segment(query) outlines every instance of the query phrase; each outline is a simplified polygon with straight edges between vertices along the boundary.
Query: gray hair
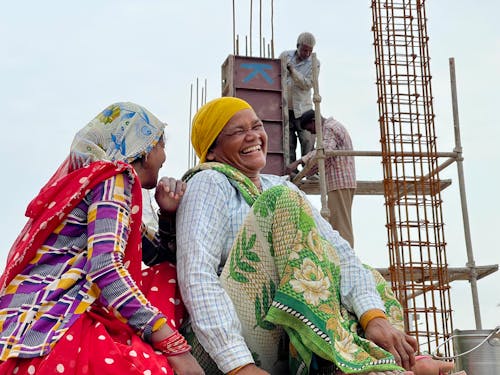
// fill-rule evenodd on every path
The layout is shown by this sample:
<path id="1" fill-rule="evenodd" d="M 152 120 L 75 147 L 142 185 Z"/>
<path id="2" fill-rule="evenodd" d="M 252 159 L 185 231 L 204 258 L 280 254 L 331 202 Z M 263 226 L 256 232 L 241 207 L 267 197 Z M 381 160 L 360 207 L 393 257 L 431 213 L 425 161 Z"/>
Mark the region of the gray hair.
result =
<path id="1" fill-rule="evenodd" d="M 297 43 L 297 47 L 304 44 L 308 46 L 313 47 L 315 46 L 316 42 L 315 38 L 313 34 L 308 32 L 303 32 L 298 36 Z"/>

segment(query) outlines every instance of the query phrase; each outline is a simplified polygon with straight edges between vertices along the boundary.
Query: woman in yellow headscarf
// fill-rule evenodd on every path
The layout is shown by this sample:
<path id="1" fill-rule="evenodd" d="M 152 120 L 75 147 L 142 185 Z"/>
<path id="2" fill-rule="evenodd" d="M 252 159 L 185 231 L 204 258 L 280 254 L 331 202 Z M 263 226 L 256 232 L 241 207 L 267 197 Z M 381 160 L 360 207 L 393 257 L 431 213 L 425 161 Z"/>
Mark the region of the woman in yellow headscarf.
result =
<path id="1" fill-rule="evenodd" d="M 341 238 L 311 205 L 300 191 L 284 178 L 260 173 L 266 163 L 268 139 L 262 122 L 248 103 L 238 98 L 225 97 L 211 101 L 201 108 L 193 119 L 192 143 L 201 163 L 185 175 L 188 185 L 177 214 L 177 251 L 179 286 L 192 323 L 186 335 L 194 344 L 193 352 L 208 373 L 251 374 L 283 373 L 304 374 L 326 370 L 323 365 L 339 367 L 345 373 L 396 374 L 415 365 L 416 341 L 394 326 L 402 327 L 402 313 L 399 305 L 381 277 L 375 281 L 371 271 L 363 266 L 345 240 Z M 290 368 L 283 370 L 280 354 L 283 347 L 283 331 L 290 340 Z M 212 358 L 203 355 L 203 350 Z"/>

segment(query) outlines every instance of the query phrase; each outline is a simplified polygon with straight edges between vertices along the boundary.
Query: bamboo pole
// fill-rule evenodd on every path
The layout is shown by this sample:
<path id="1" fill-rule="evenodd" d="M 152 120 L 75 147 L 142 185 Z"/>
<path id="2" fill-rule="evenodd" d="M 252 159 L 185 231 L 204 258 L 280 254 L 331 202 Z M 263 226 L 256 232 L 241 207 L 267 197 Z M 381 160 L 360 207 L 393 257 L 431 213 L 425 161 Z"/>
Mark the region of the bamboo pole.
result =
<path id="1" fill-rule="evenodd" d="M 331 150 L 329 151 L 325 151 L 325 157 L 340 156 L 352 156 L 375 157 L 383 156 L 381 151 L 366 151 L 344 150 Z M 440 157 L 447 157 L 448 159 L 440 165 L 438 167 L 433 173 L 423 176 L 422 179 L 427 180 L 433 175 L 455 162 L 460 155 L 456 152 L 436 152 L 433 156 Z M 298 174 L 294 177 L 293 182 L 300 181 L 307 173 L 316 162 L 316 158 L 310 160 Z M 428 154 L 424 152 L 396 152 L 392 155 L 395 157 L 428 157 Z"/>
<path id="2" fill-rule="evenodd" d="M 323 133 L 322 118 L 320 108 L 321 97 L 319 94 L 319 72 L 318 70 L 316 53 L 312 53 L 312 63 L 313 85 L 313 100 L 315 107 L 315 116 L 316 138 L 316 156 L 318 163 L 318 169 L 320 181 L 321 207 L 321 215 L 328 220 L 330 216 L 330 213 L 327 202 L 327 192 L 325 174 L 325 153 L 323 143 Z"/>
<path id="3" fill-rule="evenodd" d="M 287 73 L 286 63 L 285 59 L 281 59 L 281 86 L 283 91 L 282 100 L 282 112 L 284 128 L 283 129 L 283 147 L 285 164 L 290 164 L 290 153 L 289 128 L 290 130 L 289 123 L 288 96 Z"/>
<path id="4" fill-rule="evenodd" d="M 470 270 L 470 278 L 471 290 L 476 327 L 478 330 L 482 329 L 477 283 L 477 272 L 474 257 L 472 245 L 470 229 L 466 196 L 461 140 L 458 109 L 457 92 L 456 85 L 455 64 L 454 57 L 449 58 L 450 78 L 454 124 L 455 144 L 455 151 L 459 156 L 457 159 L 457 170 L 458 174 L 464 231 L 468 261 L 466 265 Z"/>
<path id="5" fill-rule="evenodd" d="M 190 100 L 189 111 L 188 126 L 189 130 L 188 143 L 188 169 L 192 168 L 195 164 L 193 156 L 193 151 L 192 146 L 190 141 L 190 137 L 192 129 L 192 120 L 191 122 L 192 117 L 193 97 L 193 85 L 191 82 L 190 89 Z"/>

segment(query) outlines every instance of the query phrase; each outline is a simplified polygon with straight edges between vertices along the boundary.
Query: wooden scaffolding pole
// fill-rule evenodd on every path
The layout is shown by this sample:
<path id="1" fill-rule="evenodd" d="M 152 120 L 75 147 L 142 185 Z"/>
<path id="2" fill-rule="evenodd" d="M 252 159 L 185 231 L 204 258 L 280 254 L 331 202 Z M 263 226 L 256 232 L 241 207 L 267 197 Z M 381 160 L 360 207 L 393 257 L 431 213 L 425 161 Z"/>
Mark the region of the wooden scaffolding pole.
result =
<path id="1" fill-rule="evenodd" d="M 477 273 L 472 246 L 467 204 L 465 188 L 465 184 L 462 151 L 459 120 L 457 94 L 456 84 L 455 65 L 454 58 L 449 58 L 450 79 L 453 113 L 455 143 L 455 147 L 454 151 L 459 155 L 456 159 L 457 163 L 457 169 L 463 221 L 467 255 L 467 266 L 470 270 L 470 281 L 476 328 L 478 330 L 482 329 L 477 283 L 478 274 Z"/>

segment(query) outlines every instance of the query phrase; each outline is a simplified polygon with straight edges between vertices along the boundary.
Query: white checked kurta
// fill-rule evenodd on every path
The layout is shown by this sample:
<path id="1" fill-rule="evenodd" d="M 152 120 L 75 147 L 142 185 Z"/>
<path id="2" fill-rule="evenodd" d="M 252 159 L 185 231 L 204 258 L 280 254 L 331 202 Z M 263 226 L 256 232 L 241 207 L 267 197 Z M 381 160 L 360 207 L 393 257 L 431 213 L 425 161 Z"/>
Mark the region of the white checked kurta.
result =
<path id="1" fill-rule="evenodd" d="M 190 315 L 193 329 L 199 341 L 224 373 L 242 365 L 253 362 L 252 356 L 240 332 L 241 326 L 230 299 L 219 283 L 219 274 L 226 261 L 233 242 L 250 209 L 242 196 L 223 174 L 212 170 L 198 172 L 188 183 L 188 187 L 177 212 L 177 262 L 178 280 L 184 302 Z M 368 310 L 373 308 L 385 310 L 378 294 L 371 274 L 365 269 L 350 247 L 320 214 L 316 209 L 312 208 L 320 233 L 337 248 L 341 261 L 341 296 L 343 304 L 359 317 Z M 261 175 L 261 182 L 264 190 L 276 185 L 286 185 L 298 192 L 297 187 L 281 177 L 269 175 Z"/>

